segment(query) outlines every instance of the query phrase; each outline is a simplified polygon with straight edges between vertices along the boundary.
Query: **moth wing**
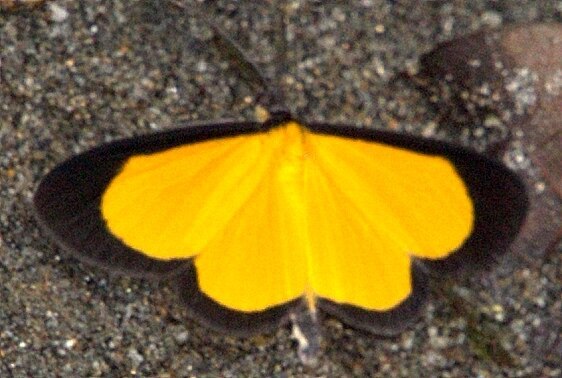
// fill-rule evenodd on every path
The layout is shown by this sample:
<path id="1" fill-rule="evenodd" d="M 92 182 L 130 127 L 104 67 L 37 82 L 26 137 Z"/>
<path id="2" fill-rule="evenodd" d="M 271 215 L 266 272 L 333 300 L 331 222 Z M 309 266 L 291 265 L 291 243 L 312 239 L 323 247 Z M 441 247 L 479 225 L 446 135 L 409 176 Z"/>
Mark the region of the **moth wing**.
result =
<path id="1" fill-rule="evenodd" d="M 187 128 L 130 139 L 103 146 L 72 158 L 59 166 L 46 176 L 36 192 L 35 205 L 39 219 L 59 242 L 81 259 L 112 269 L 140 275 L 167 275 L 171 277 L 192 316 L 211 327 L 233 334 L 245 335 L 277 326 L 287 319 L 287 314 L 303 293 L 306 279 L 300 253 L 299 224 L 284 208 L 283 184 L 278 181 L 277 155 L 282 149 L 284 134 L 279 127 L 263 131 L 255 124 L 225 124 Z"/>
<path id="2" fill-rule="evenodd" d="M 474 152 L 442 142 L 370 130 L 359 130 L 344 126 L 312 125 L 311 129 L 316 132 L 309 146 L 313 163 L 309 164 L 307 184 L 311 200 L 310 215 L 312 243 L 320 246 L 314 259 L 313 289 L 320 298 L 319 307 L 354 326 L 382 334 L 393 334 L 404 328 L 417 314 L 426 294 L 425 273 L 429 268 L 443 272 L 443 267 L 450 268 L 485 260 L 487 254 L 496 255 L 516 236 L 527 206 L 525 191 L 517 177 L 506 168 Z M 489 231 L 486 227 L 495 227 L 497 231 Z M 493 209 L 501 216 L 498 220 Z"/>
<path id="3" fill-rule="evenodd" d="M 109 187 L 133 156 L 142 160 L 144 155 L 155 154 L 187 146 L 199 145 L 211 140 L 221 140 L 227 148 L 206 149 L 208 157 L 197 156 L 196 161 L 211 160 L 230 148 L 231 153 L 239 143 L 236 138 L 252 135 L 259 130 L 260 124 L 248 123 L 225 122 L 227 123 L 190 126 L 163 132 L 131 138 L 103 145 L 73 157 L 62 163 L 45 176 L 39 185 L 34 197 L 34 206 L 37 217 L 46 230 L 64 247 L 81 260 L 108 268 L 136 275 L 161 276 L 177 270 L 193 251 L 186 251 L 184 256 L 177 255 L 160 257 L 151 255 L 141 246 L 132 247 L 123 235 L 118 235 L 108 228 L 108 215 L 103 214 L 102 203 Z M 155 176 L 151 177 L 144 176 L 144 186 L 130 195 L 136 200 L 128 203 L 125 198 L 118 204 L 124 207 L 111 213 L 112 221 L 130 221 L 143 232 L 148 230 L 140 226 L 155 224 L 150 217 L 154 212 L 158 214 L 158 190 L 167 185 L 166 179 L 160 180 Z M 162 196 L 160 204 L 169 209 L 169 204 L 176 204 L 181 199 Z M 116 197 L 122 196 L 125 192 L 117 193 Z M 151 184 L 156 187 L 151 194 Z M 186 190 L 184 196 L 190 195 Z M 145 212 L 141 216 L 139 210 Z M 150 170 L 147 164 L 146 171 Z"/>

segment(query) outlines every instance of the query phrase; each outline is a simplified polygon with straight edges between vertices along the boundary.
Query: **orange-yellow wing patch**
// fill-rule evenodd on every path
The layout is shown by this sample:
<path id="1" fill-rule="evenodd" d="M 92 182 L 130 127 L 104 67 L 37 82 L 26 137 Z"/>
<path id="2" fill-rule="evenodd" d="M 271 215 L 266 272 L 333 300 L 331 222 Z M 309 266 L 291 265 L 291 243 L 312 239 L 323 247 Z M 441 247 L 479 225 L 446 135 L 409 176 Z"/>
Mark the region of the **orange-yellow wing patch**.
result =
<path id="1" fill-rule="evenodd" d="M 267 140 L 259 134 L 255 136 L 244 135 L 226 139 L 216 139 L 178 147 L 148 155 L 137 155 L 130 158 L 105 191 L 102 200 L 102 213 L 109 229 L 127 245 L 153 258 L 161 259 L 187 258 L 198 254 L 225 225 L 254 192 L 263 175 L 267 172 L 274 146 L 269 145 Z"/>
<path id="2" fill-rule="evenodd" d="M 110 231 L 130 247 L 156 259 L 194 258 L 200 290 L 223 306 L 237 311 L 248 312 L 265 310 L 305 295 L 313 310 L 315 296 L 369 310 L 383 311 L 399 305 L 412 291 L 410 257 L 443 258 L 460 246 L 471 232 L 473 219 L 472 203 L 462 181 L 450 163 L 445 159 L 376 143 L 311 133 L 296 123 L 290 122 L 266 132 L 196 143 L 144 156 L 132 156 L 107 188 L 102 201 L 102 212 Z"/>

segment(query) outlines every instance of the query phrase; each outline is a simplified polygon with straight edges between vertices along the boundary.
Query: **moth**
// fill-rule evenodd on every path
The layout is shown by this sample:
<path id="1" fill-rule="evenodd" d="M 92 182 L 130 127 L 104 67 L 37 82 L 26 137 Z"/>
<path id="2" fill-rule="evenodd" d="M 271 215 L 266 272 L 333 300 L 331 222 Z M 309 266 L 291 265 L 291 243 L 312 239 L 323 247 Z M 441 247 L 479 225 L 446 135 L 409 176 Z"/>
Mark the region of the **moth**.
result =
<path id="1" fill-rule="evenodd" d="M 188 311 L 197 319 L 211 327 L 236 334 L 249 334 L 279 326 L 296 306 L 304 304 L 310 312 L 323 311 L 352 326 L 379 334 L 393 334 L 402 330 L 417 313 L 425 297 L 427 272 L 454 270 L 465 265 L 483 264 L 508 248 L 524 217 L 526 205 L 525 189 L 515 174 L 499 163 L 466 148 L 443 142 L 394 132 L 319 123 L 305 124 L 285 113 L 264 122 L 232 122 L 192 125 L 106 144 L 68 159 L 49 173 L 41 182 L 33 199 L 39 221 L 61 246 L 86 262 L 136 275 L 155 276 L 173 275 Z"/>
<path id="2" fill-rule="evenodd" d="M 270 106 L 268 119 L 263 122 L 213 122 L 183 125 L 178 128 L 108 143 L 70 158 L 45 175 L 33 197 L 37 218 L 55 241 L 82 261 L 135 276 L 171 278 L 190 315 L 208 327 L 236 335 L 246 335 L 273 330 L 300 312 L 314 320 L 323 312 L 353 327 L 381 335 L 394 335 L 414 321 L 426 299 L 428 278 L 471 266 L 485 265 L 507 250 L 525 218 L 527 203 L 526 189 L 516 174 L 499 162 L 463 146 L 402 133 L 349 125 L 302 121 L 283 108 Z"/>

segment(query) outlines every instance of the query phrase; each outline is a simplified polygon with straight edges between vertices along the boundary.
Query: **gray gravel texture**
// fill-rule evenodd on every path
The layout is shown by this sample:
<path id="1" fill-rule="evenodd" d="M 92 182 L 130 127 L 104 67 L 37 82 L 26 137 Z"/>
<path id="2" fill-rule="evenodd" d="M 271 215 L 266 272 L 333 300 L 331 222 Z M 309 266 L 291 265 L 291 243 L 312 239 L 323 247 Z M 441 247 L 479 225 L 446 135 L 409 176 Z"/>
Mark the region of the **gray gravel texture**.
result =
<path id="1" fill-rule="evenodd" d="M 419 322 L 398 337 L 384 339 L 350 329 L 333 319 L 323 319 L 324 345 L 317 367 L 305 367 L 300 363 L 289 327 L 280 328 L 276 333 L 241 340 L 214 333 L 187 319 L 173 292 L 173 282 L 157 283 L 114 275 L 78 263 L 46 239 L 32 216 L 32 192 L 43 175 L 66 157 L 111 140 L 173 127 L 177 120 L 253 119 L 256 93 L 241 81 L 236 69 L 211 43 L 212 30 L 197 18 L 189 0 L 186 13 L 166 1 L 146 0 L 50 1 L 39 8 L 0 12 L 0 377 L 88 377 L 93 376 L 194 377 L 329 376 L 434 377 L 561 376 L 561 250 L 538 259 L 515 255 L 502 259 L 492 272 L 458 279 L 444 289 L 435 284 L 431 300 Z M 399 71 L 414 70 L 420 56 L 438 43 L 489 26 L 498 27 L 515 22 L 562 21 L 562 1 L 549 0 L 463 1 L 364 0 L 358 1 L 287 1 L 288 30 L 280 36 L 278 13 L 272 2 L 203 2 L 207 14 L 251 55 L 268 76 L 283 84 L 292 111 L 305 119 L 340 121 L 452 138 L 435 129 L 432 114 L 420 93 L 406 82 L 392 79 Z M 280 37 L 288 39 L 284 73 L 275 48 Z"/>

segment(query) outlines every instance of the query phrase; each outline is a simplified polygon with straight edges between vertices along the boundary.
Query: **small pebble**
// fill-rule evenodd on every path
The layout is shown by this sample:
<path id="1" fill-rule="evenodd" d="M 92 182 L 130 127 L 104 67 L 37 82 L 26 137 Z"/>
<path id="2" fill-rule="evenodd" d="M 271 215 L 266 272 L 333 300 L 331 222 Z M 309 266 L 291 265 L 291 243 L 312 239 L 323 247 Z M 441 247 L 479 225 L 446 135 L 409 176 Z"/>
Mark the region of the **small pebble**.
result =
<path id="1" fill-rule="evenodd" d="M 69 14 L 67 10 L 55 2 L 49 2 L 48 5 L 49 9 L 51 13 L 51 19 L 55 22 L 59 23 L 63 22 L 68 18 Z"/>

